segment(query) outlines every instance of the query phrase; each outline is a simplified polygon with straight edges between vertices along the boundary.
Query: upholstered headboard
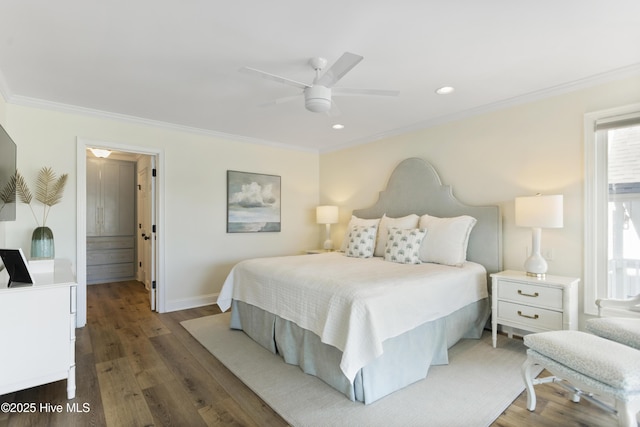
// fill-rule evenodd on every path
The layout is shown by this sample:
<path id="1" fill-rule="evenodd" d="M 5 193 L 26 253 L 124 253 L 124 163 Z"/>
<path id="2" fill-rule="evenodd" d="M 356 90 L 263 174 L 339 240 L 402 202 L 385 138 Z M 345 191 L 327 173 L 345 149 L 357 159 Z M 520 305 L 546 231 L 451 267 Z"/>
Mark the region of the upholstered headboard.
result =
<path id="1" fill-rule="evenodd" d="M 419 215 L 427 214 L 438 217 L 453 217 L 463 215 L 468 215 L 476 218 L 477 222 L 470 235 L 467 253 L 467 259 L 485 266 L 488 273 L 494 273 L 502 270 L 502 218 L 499 206 L 468 206 L 455 199 L 450 186 L 442 184 L 440 178 L 431 164 L 422 159 L 416 158 L 410 158 L 401 162 L 390 176 L 386 189 L 380 192 L 378 201 L 369 208 L 354 210 L 353 215 L 362 218 L 380 218 L 385 214 L 389 217 L 402 217 L 413 213 Z"/>

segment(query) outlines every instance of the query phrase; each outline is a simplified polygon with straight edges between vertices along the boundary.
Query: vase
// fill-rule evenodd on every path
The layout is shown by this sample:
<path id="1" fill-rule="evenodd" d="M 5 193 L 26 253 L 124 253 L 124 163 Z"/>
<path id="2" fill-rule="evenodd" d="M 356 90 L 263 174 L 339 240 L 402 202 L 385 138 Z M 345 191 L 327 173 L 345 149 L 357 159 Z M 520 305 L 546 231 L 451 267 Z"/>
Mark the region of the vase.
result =
<path id="1" fill-rule="evenodd" d="M 33 231 L 31 243 L 31 259 L 53 259 L 55 255 L 54 244 L 54 238 L 52 230 L 48 227 L 38 227 Z"/>

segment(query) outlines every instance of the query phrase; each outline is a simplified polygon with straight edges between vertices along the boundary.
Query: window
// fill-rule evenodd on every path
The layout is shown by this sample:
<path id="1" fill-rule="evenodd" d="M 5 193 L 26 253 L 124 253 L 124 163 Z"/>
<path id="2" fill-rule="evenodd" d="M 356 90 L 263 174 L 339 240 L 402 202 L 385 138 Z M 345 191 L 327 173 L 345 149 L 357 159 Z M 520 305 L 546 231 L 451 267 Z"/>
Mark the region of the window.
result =
<path id="1" fill-rule="evenodd" d="M 585 313 L 597 315 L 595 301 L 599 298 L 625 298 L 640 294 L 640 104 L 613 110 L 585 115 L 585 275 Z"/>

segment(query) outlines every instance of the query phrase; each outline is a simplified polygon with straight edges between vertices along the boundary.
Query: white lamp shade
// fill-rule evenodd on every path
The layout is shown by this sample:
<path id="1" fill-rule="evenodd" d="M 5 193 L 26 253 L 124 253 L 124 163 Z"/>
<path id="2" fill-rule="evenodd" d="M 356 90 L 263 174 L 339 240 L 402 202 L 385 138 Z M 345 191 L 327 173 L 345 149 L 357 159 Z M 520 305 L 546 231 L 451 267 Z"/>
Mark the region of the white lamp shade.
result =
<path id="1" fill-rule="evenodd" d="M 338 206 L 333 206 L 325 205 L 323 206 L 318 206 L 316 209 L 316 219 L 318 224 L 333 224 L 338 223 L 339 214 L 338 211 Z"/>
<path id="2" fill-rule="evenodd" d="M 539 196 L 521 197 L 515 198 L 515 221 L 517 226 L 541 228 L 563 228 L 563 195 L 537 195 Z"/>

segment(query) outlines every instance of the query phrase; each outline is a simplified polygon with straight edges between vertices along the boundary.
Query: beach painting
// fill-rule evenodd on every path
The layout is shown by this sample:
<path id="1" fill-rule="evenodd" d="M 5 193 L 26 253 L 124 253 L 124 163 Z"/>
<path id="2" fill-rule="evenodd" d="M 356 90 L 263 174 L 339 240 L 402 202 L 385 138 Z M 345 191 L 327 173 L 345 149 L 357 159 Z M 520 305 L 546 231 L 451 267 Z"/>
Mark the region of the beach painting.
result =
<path id="1" fill-rule="evenodd" d="M 262 232 L 281 232 L 281 176 L 227 170 L 227 233 Z"/>

